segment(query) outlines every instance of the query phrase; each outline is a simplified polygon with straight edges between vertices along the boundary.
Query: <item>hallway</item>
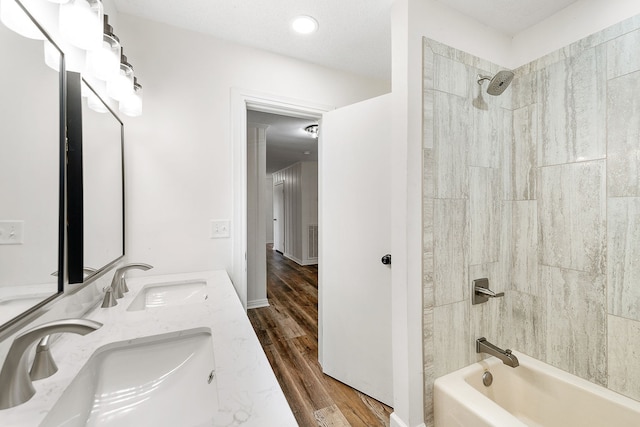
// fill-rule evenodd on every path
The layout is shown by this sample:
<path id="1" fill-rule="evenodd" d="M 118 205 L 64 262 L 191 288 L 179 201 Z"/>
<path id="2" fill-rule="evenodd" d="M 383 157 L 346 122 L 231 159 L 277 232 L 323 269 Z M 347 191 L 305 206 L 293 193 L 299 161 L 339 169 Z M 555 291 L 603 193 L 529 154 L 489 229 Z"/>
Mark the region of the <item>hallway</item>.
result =
<path id="1" fill-rule="evenodd" d="M 299 425 L 303 427 L 323 426 L 388 426 L 391 408 L 323 374 L 318 361 L 318 311 L 317 266 L 301 266 L 279 254 L 267 245 L 267 291 L 270 307 L 249 310 L 248 315 Z"/>

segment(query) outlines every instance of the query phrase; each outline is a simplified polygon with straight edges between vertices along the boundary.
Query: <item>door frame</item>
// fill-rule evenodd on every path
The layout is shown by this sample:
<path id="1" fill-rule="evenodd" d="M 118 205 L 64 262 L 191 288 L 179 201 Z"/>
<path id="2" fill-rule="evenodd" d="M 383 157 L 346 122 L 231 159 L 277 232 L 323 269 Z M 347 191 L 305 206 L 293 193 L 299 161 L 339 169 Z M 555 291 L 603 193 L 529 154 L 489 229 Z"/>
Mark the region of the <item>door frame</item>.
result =
<path id="1" fill-rule="evenodd" d="M 247 309 L 247 146 L 247 110 L 257 111 L 302 118 L 321 119 L 323 113 L 335 109 L 331 106 L 308 101 L 284 97 L 241 88 L 233 87 L 231 91 L 231 122 L 233 198 L 232 239 L 232 255 L 231 264 L 227 269 L 237 293 L 245 310 Z M 318 224 L 321 228 L 321 217 Z M 319 172 L 322 166 L 319 162 Z"/>
<path id="2" fill-rule="evenodd" d="M 282 185 L 282 205 L 280 211 L 281 211 L 282 221 L 277 224 L 278 228 L 278 234 L 282 234 L 284 236 L 286 232 L 285 221 L 286 223 L 284 204 L 285 206 L 284 196 L 285 198 L 284 189 L 284 181 L 281 180 L 276 183 L 273 183 L 273 190 L 274 200 L 273 207 L 275 212 L 275 205 L 276 207 L 275 198 L 276 193 L 275 188 Z M 280 240 L 280 236 L 278 236 L 278 240 L 282 249 L 281 253 L 284 254 L 285 246 L 285 242 L 286 236 Z M 275 245 L 276 237 L 276 231 L 274 225 L 274 250 L 278 250 Z"/>

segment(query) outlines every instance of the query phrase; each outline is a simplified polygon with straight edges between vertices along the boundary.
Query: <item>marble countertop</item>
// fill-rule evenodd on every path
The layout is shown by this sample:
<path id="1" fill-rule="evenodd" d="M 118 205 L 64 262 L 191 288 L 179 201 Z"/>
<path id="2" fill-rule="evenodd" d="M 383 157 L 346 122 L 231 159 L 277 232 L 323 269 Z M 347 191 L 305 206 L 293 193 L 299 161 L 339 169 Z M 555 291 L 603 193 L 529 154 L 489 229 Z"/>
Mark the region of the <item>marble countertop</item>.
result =
<path id="1" fill-rule="evenodd" d="M 58 340 L 50 346 L 59 371 L 51 377 L 33 382 L 37 393 L 29 401 L 16 407 L 0 411 L 0 425 L 4 427 L 13 426 L 34 426 L 39 425 L 90 356 L 99 348 L 109 343 L 206 326 L 212 330 L 220 410 L 211 422 L 211 426 L 297 426 L 295 419 L 227 274 L 224 270 L 156 276 L 147 276 L 127 279 L 130 291 L 114 307 L 103 309 L 99 306 L 85 317 L 105 324 L 100 329 L 85 336 L 62 334 Z M 136 295 L 147 284 L 181 281 L 203 279 L 207 282 L 207 300 L 203 303 L 135 311 L 126 311 Z"/>

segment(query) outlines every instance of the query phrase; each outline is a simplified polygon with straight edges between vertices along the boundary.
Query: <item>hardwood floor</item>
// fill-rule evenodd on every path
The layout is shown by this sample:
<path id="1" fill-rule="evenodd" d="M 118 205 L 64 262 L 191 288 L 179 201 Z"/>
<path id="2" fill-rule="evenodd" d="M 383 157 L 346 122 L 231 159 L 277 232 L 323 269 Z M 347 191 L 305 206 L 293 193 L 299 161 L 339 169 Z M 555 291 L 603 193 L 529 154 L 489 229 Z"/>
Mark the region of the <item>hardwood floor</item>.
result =
<path id="1" fill-rule="evenodd" d="M 299 425 L 303 427 L 319 426 L 323 427 L 336 426 L 389 426 L 391 408 L 322 373 L 318 360 L 318 313 L 317 266 L 300 266 L 267 246 L 267 294 L 270 306 L 248 311 L 249 318 L 267 356 Z"/>

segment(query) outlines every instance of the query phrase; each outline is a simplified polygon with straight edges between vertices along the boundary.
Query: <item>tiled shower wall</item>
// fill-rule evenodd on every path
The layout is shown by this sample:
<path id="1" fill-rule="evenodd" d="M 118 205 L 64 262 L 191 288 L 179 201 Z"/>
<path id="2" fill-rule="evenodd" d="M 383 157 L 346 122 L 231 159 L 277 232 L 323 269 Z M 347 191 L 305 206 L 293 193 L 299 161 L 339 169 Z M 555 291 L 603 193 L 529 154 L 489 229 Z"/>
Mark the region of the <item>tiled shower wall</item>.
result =
<path id="1" fill-rule="evenodd" d="M 424 40 L 424 219 L 424 319 L 425 409 L 427 425 L 432 425 L 432 392 L 434 379 L 476 361 L 475 339 L 482 336 L 500 347 L 514 349 L 636 399 L 640 399 L 640 265 L 640 54 L 640 17 L 634 17 L 518 69 L 511 87 L 498 97 L 487 95 L 476 82 L 478 74 L 494 74 L 500 67 L 431 40 Z M 489 277 L 491 290 L 507 292 L 505 297 L 472 307 L 470 300 L 472 279 Z"/>

